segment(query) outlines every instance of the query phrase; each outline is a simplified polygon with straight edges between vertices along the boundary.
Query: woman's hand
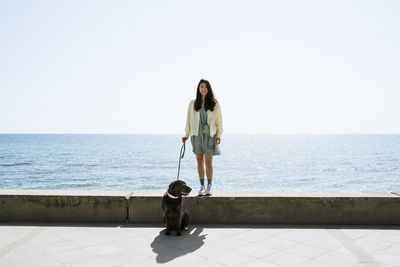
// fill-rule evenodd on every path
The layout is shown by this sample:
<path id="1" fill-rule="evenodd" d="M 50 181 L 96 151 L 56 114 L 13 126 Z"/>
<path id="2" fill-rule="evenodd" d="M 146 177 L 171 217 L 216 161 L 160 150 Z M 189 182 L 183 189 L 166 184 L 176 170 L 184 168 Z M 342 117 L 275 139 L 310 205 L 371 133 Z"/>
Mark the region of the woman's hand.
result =
<path id="1" fill-rule="evenodd" d="M 216 138 L 216 144 L 220 144 L 221 140 L 220 138 Z"/>
<path id="2" fill-rule="evenodd" d="M 185 143 L 188 138 L 186 137 L 182 137 L 182 142 Z"/>

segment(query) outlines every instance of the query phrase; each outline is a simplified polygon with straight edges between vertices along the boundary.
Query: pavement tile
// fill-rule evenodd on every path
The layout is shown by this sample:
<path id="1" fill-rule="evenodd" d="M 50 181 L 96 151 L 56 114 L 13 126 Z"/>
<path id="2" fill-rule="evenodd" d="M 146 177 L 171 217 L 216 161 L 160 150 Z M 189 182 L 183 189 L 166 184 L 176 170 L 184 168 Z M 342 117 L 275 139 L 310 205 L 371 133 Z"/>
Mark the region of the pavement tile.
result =
<path id="1" fill-rule="evenodd" d="M 128 248 L 134 249 L 146 247 L 150 245 L 151 242 L 152 244 L 152 240 L 147 239 L 147 240 L 142 237 L 137 237 L 129 239 L 115 241 L 111 243 L 114 243 L 121 246 L 125 246 Z"/>
<path id="2" fill-rule="evenodd" d="M 102 236 L 94 235 L 85 235 L 87 236 L 83 236 L 79 239 L 75 239 L 70 241 L 78 246 L 78 247 L 83 248 L 91 246 L 104 244 L 109 243 L 109 240 L 108 240 Z"/>
<path id="3" fill-rule="evenodd" d="M 68 230 L 70 231 L 52 232 L 61 238 L 63 240 L 74 241 L 78 240 L 78 241 L 88 236 L 89 234 L 85 231 L 83 229 L 79 229 L 79 228 L 77 229 L 70 229 Z"/>
<path id="4" fill-rule="evenodd" d="M 331 251 L 327 253 L 320 256 L 314 258 L 313 260 L 320 262 L 325 265 L 330 266 L 351 266 L 359 263 L 359 260 L 350 253 L 348 252 L 344 249 L 344 251 L 337 250 Z"/>
<path id="5" fill-rule="evenodd" d="M 300 256 L 306 257 L 310 259 L 312 259 L 327 253 L 328 252 L 324 249 L 319 248 L 312 246 L 304 244 L 296 244 L 296 245 L 288 247 L 288 248 L 281 250 L 284 252 L 288 252 L 288 253 Z"/>
<path id="6" fill-rule="evenodd" d="M 233 227 L 234 226 L 230 227 L 223 227 L 218 228 L 218 227 L 213 229 L 214 231 L 212 232 L 218 232 L 225 236 L 234 236 L 241 233 L 250 231 L 248 230 L 250 229 L 238 227 Z"/>
<path id="7" fill-rule="evenodd" d="M 120 227 L 116 225 L 115 226 L 101 227 L 84 227 L 84 230 L 89 234 L 97 234 L 104 235 L 104 234 L 109 232 L 113 233 L 122 232 Z"/>
<path id="8" fill-rule="evenodd" d="M 293 254 L 286 252 L 281 251 L 277 251 L 277 252 L 272 253 L 260 259 L 271 263 L 276 264 L 280 266 L 297 266 L 302 264 L 310 260 L 310 259 L 306 257 Z"/>
<path id="9" fill-rule="evenodd" d="M 286 239 L 275 237 L 268 237 L 258 242 L 257 243 L 257 244 L 262 245 L 268 247 L 272 249 L 279 250 L 298 244 L 297 242 L 291 241 L 290 241 Z"/>
<path id="10" fill-rule="evenodd" d="M 4 260 L 0 259 L 0 267 L 7 267 L 12 266 L 11 263 L 8 262 Z"/>
<path id="11" fill-rule="evenodd" d="M 251 230 L 241 232 L 234 235 L 235 238 L 239 238 L 245 241 L 252 242 L 256 242 L 264 239 L 267 238 L 273 237 L 273 236 L 267 233 L 260 231 L 252 229 L 249 229 Z"/>
<path id="12" fill-rule="evenodd" d="M 92 258 L 85 259 L 78 262 L 75 262 L 68 264 L 68 266 L 73 267 L 86 267 L 91 266 L 102 267 L 102 266 L 106 267 L 110 266 L 114 266 L 114 262 L 113 261 L 109 261 L 103 258 L 99 257 L 90 257 Z"/>
<path id="13" fill-rule="evenodd" d="M 375 236 L 375 237 L 371 235 L 367 235 L 367 236 L 359 238 L 360 239 L 355 240 L 355 244 L 359 247 L 367 251 L 374 251 L 385 250 L 389 248 L 393 243 L 385 240 L 380 239 L 380 238 Z"/>
<path id="14" fill-rule="evenodd" d="M 365 237 L 373 233 L 370 229 L 352 229 L 343 228 L 339 229 L 331 230 L 332 231 L 339 231 L 345 234 L 347 236 L 345 237 L 349 237 L 353 240 L 357 240 L 357 239 Z"/>
<path id="15" fill-rule="evenodd" d="M 363 262 L 365 263 L 360 263 L 354 266 L 357 267 L 382 267 L 383 265 L 379 263 L 367 263 Z"/>
<path id="16" fill-rule="evenodd" d="M 208 260 L 204 258 L 190 253 L 175 258 L 168 261 L 167 262 L 159 261 L 159 258 L 156 258 L 156 262 L 157 264 L 161 264 L 164 266 L 180 266 L 178 267 L 185 266 L 197 266 L 199 262 L 207 261 Z"/>
<path id="17" fill-rule="evenodd" d="M 40 233 L 28 242 L 36 246 L 40 246 L 45 245 L 58 243 L 64 241 L 65 241 L 65 239 L 59 236 L 48 232 L 44 232 Z"/>
<path id="18" fill-rule="evenodd" d="M 55 226 L 48 227 L 47 231 L 48 230 L 50 232 L 58 234 L 58 235 L 63 234 L 70 232 L 76 232 L 79 228 L 83 229 L 85 227 L 80 226 L 76 226 L 70 225 L 72 226 L 61 226 L 53 225 Z"/>
<path id="19" fill-rule="evenodd" d="M 34 226 L 24 225 L 6 226 L 0 225 L 1 228 L 5 227 L 7 230 L 9 232 L 16 235 L 23 235 L 31 231 L 34 229 L 40 228 L 40 226 Z"/>
<path id="20" fill-rule="evenodd" d="M 28 247 L 24 248 L 19 248 L 8 253 L 2 256 L 3 259 L 10 262 L 18 262 L 22 260 L 33 260 L 42 258 L 47 256 L 47 254 L 39 249 L 40 248 L 32 247 Z"/>
<path id="21" fill-rule="evenodd" d="M 92 225 L 50 226 L 8 226 L 0 225 L 0 266 L 114 266 L 183 266 L 187 265 L 196 266 L 330 266 L 399 266 L 400 258 L 400 231 L 395 229 L 348 229 L 287 227 L 245 228 L 206 226 L 191 226 L 180 236 L 166 236 L 163 226 L 136 226 L 115 224 L 107 226 L 94 224 Z"/>
<path id="22" fill-rule="evenodd" d="M 169 244 L 175 247 L 186 251 L 191 252 L 197 249 L 205 244 L 206 243 L 202 240 L 191 238 L 187 238 L 185 239 L 178 239 L 180 240 L 170 242 Z"/>
<path id="23" fill-rule="evenodd" d="M 386 241 L 392 243 L 399 243 L 400 241 L 400 235 L 398 232 L 400 231 L 388 230 L 377 230 L 379 231 L 374 231 L 368 236 L 372 238 L 377 238 L 377 239 Z"/>
<path id="24" fill-rule="evenodd" d="M 397 243 L 393 245 L 386 249 L 385 248 L 385 252 L 386 252 L 394 254 L 400 254 L 400 243 Z"/>
<path id="25" fill-rule="evenodd" d="M 219 255 L 227 251 L 226 249 L 220 246 L 219 247 L 219 243 L 213 242 L 208 243 L 206 242 L 207 245 L 204 245 L 198 248 L 197 250 L 193 251 L 193 254 L 204 257 L 210 260 L 212 260 L 215 255 Z"/>
<path id="26" fill-rule="evenodd" d="M 205 259 L 203 259 L 203 260 L 193 263 L 192 266 L 199 267 L 218 267 L 227 266 L 220 263 L 211 260 Z M 180 265 L 179 267 L 181 267 Z"/>
<path id="27" fill-rule="evenodd" d="M 201 229 L 201 234 L 198 234 L 199 238 L 204 239 L 205 242 L 209 243 L 215 241 L 217 241 L 223 239 L 227 237 L 228 236 L 223 233 L 221 233 L 212 229 L 211 230 L 202 228 L 197 231 L 200 231 Z M 191 233 L 197 230 L 195 229 L 194 229 L 189 233 Z M 184 234 L 185 236 L 185 233 Z"/>
<path id="28" fill-rule="evenodd" d="M 109 231 L 102 234 L 101 235 L 105 238 L 111 242 L 117 241 L 121 241 L 125 240 L 141 238 L 147 240 L 147 238 L 145 238 L 139 235 L 134 235 L 134 234 L 129 232 L 125 232 L 120 230 L 121 231 Z M 127 237 L 129 236 L 130 238 Z"/>
<path id="29" fill-rule="evenodd" d="M 397 253 L 392 253 L 384 251 L 381 251 L 373 255 L 375 260 L 378 262 L 389 265 L 400 266 L 400 251 L 397 251 Z"/>
<path id="30" fill-rule="evenodd" d="M 246 264 L 248 262 L 254 261 L 256 259 L 254 258 L 240 253 L 229 251 L 228 252 L 222 253 L 223 254 L 213 256 L 212 260 L 227 266 L 242 265 L 242 266 Z"/>
<path id="31" fill-rule="evenodd" d="M 57 267 L 61 266 L 65 267 L 66 266 L 62 263 L 54 259 L 50 258 L 46 257 L 48 258 L 40 258 L 32 260 L 26 260 L 11 262 L 13 263 L 6 266 L 21 267 L 31 266 L 34 267 Z"/>
<path id="32" fill-rule="evenodd" d="M 123 263 L 116 262 L 118 263 L 116 265 L 114 260 L 114 265 L 111 266 L 126 267 L 145 266 L 164 266 L 157 263 L 153 258 L 148 256 L 144 256 L 144 257 L 135 258 L 135 259 L 127 261 Z"/>
<path id="33" fill-rule="evenodd" d="M 257 230 L 257 233 L 260 229 L 261 231 L 261 232 L 265 234 L 270 236 L 277 237 L 283 234 L 285 234 L 293 230 L 289 227 L 275 226 L 270 226 L 269 228 L 263 229 L 256 228 L 253 230 Z M 296 230 L 298 230 L 297 228 Z"/>
<path id="34" fill-rule="evenodd" d="M 237 248 L 244 247 L 250 245 L 251 243 L 238 238 L 235 238 L 231 236 L 218 240 L 216 240 L 210 243 L 214 245 L 214 246 L 218 246 L 226 250 L 231 250 Z"/>
<path id="35" fill-rule="evenodd" d="M 196 226 L 203 229 L 203 231 L 206 231 L 210 233 L 217 233 L 224 236 L 231 236 L 236 235 L 243 232 L 249 231 L 251 229 L 245 228 L 236 228 L 233 226 L 229 226 L 231 225 L 224 227 L 219 226 L 214 226 L 203 225 L 199 226 Z"/>
<path id="36" fill-rule="evenodd" d="M 17 240 L 15 240 L 8 242 L 8 243 L 1 246 L 0 247 L 0 258 L 3 257 L 8 254 L 14 252 L 18 250 L 22 250 L 29 249 L 33 247 L 34 246 L 28 243 L 24 243 Z M 0 237 L 1 239 L 1 235 L 0 233 Z"/>
<path id="37" fill-rule="evenodd" d="M 91 258 L 98 257 L 94 254 L 91 254 L 86 251 L 82 251 L 81 249 L 74 249 L 76 250 L 66 252 L 58 253 L 52 255 L 55 259 L 63 263 L 68 265 L 76 262 L 80 262 Z"/>
<path id="38" fill-rule="evenodd" d="M 165 235 L 165 231 L 164 230 L 160 232 L 159 233 L 154 239 L 152 243 L 152 245 L 157 243 L 169 245 L 180 249 L 186 250 L 187 252 L 191 252 L 197 249 L 203 245 L 204 245 L 205 241 L 204 240 L 206 239 L 205 235 L 201 234 L 200 230 L 195 229 L 197 230 L 195 230 L 191 232 L 183 233 L 182 236 L 170 235 Z"/>
<path id="39" fill-rule="evenodd" d="M 17 240 L 16 236 L 11 233 L 5 232 L 7 233 L 2 233 L 0 240 L 0 249 L 5 246 L 15 241 L 16 240 Z"/>
<path id="40" fill-rule="evenodd" d="M 320 262 L 312 259 L 302 264 L 298 265 L 298 267 L 323 267 L 327 265 L 325 265 L 321 262 Z M 339 266 L 334 266 L 337 267 Z"/>
<path id="41" fill-rule="evenodd" d="M 276 250 L 269 248 L 268 247 L 256 244 L 249 244 L 249 245 L 242 247 L 237 248 L 232 250 L 234 252 L 241 253 L 256 259 L 264 257 L 272 253 L 276 252 Z"/>
<path id="42" fill-rule="evenodd" d="M 153 238 L 159 234 L 164 228 L 156 227 L 137 227 L 137 228 L 133 226 L 124 226 L 120 228 L 124 230 L 124 232 L 126 232 L 134 235 L 138 235 L 147 238 Z"/>
<path id="43" fill-rule="evenodd" d="M 151 245 L 151 247 L 150 247 L 145 248 L 137 250 L 148 256 L 154 259 L 158 262 L 161 263 L 165 263 L 175 259 L 186 255 L 189 254 L 188 252 L 170 245 L 168 244 L 156 243 Z"/>
<path id="44" fill-rule="evenodd" d="M 118 252 L 124 250 L 124 248 L 115 244 L 116 243 L 107 243 L 109 244 L 100 245 L 96 245 L 84 248 L 82 248 L 82 251 L 97 255 L 98 256 L 102 256 L 113 253 Z"/>
<path id="45" fill-rule="evenodd" d="M 69 241 L 62 241 L 57 243 L 45 244 L 38 247 L 47 254 L 51 254 L 64 253 L 75 250 L 77 249 L 76 244 L 73 243 Z"/>
<path id="46" fill-rule="evenodd" d="M 110 240 L 109 243 L 114 243 L 118 246 L 124 246 L 131 249 L 140 248 L 147 246 L 151 243 L 151 240 L 145 238 L 141 236 L 136 236 L 134 237 L 127 237 L 124 239 L 120 239 L 113 241 Z"/>
<path id="47" fill-rule="evenodd" d="M 268 255 L 272 253 L 276 252 L 276 250 L 262 245 L 256 244 L 250 244 L 250 245 L 234 249 L 233 252 L 241 253 L 245 255 L 249 256 L 253 258 L 259 259 Z"/>
<path id="48" fill-rule="evenodd" d="M 353 267 L 356 265 L 352 264 L 348 264 L 350 263 L 339 265 L 337 263 L 333 262 L 320 262 L 315 260 L 311 260 L 309 261 L 304 263 L 298 266 L 305 267 L 311 266 L 320 267 Z"/>
<path id="49" fill-rule="evenodd" d="M 331 236 L 327 234 L 322 236 L 320 235 L 318 235 L 309 240 L 301 243 L 307 245 L 308 245 L 320 248 L 326 250 L 333 250 L 342 246 L 342 244 L 337 240 Z"/>
<path id="50" fill-rule="evenodd" d="M 317 235 L 319 235 L 324 234 L 323 230 L 317 229 L 292 229 L 288 231 L 277 236 L 277 237 L 286 239 L 287 240 L 296 242 L 300 243 L 305 242 L 312 239 Z"/>
<path id="51" fill-rule="evenodd" d="M 140 250 L 134 249 L 124 248 L 126 249 L 115 252 L 103 255 L 101 255 L 101 258 L 107 259 L 108 261 L 113 262 L 113 266 L 120 265 L 128 265 L 132 266 L 133 262 L 139 263 L 143 260 L 148 259 L 149 262 L 150 260 L 154 263 L 156 263 L 156 261 L 154 257 L 152 258 L 150 254 L 144 253 Z"/>
<path id="52" fill-rule="evenodd" d="M 358 262 L 364 262 L 373 263 L 377 261 L 373 258 L 373 253 L 382 249 L 382 245 L 384 244 L 383 247 L 387 247 L 391 244 L 387 242 L 378 238 L 371 238 L 371 234 L 374 231 L 370 231 L 370 234 L 354 239 L 347 232 L 338 230 L 339 231 L 330 231 L 330 234 L 335 238 L 341 243 L 341 247 L 335 250 L 336 251 L 344 254 L 348 254 L 357 259 Z"/>
<path id="53" fill-rule="evenodd" d="M 275 264 L 264 261 L 259 259 L 256 259 L 248 262 L 231 265 L 230 267 L 241 267 L 245 266 L 258 267 L 279 267 L 280 265 Z"/>

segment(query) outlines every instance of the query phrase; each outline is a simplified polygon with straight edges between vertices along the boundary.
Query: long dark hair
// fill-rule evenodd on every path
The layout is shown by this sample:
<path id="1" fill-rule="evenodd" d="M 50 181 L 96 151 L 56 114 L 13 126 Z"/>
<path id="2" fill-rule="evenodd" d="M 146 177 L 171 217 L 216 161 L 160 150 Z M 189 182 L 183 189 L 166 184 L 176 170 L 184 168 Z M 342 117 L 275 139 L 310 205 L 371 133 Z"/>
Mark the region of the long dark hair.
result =
<path id="1" fill-rule="evenodd" d="M 194 105 L 195 110 L 198 111 L 201 109 L 202 96 L 199 89 L 200 89 L 200 85 L 201 83 L 205 83 L 208 91 L 206 96 L 205 99 L 204 108 L 205 106 L 206 111 L 209 110 L 213 111 L 215 106 L 217 102 L 215 98 L 210 84 L 209 81 L 205 80 L 206 79 L 201 79 L 198 84 L 197 88 L 196 99 Z"/>

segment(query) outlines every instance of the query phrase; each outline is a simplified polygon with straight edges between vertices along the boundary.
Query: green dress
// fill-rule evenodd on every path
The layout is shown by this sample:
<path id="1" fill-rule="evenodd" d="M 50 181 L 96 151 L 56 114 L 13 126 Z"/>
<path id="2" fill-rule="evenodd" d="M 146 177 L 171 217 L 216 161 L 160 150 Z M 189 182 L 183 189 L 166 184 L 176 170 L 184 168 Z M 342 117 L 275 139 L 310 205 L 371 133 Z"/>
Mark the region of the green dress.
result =
<path id="1" fill-rule="evenodd" d="M 216 135 L 212 136 L 214 137 L 209 136 L 209 127 L 207 123 L 207 114 L 206 110 L 202 107 L 199 112 L 200 112 L 200 122 L 198 136 L 191 136 L 191 141 L 193 149 L 194 154 L 216 155 L 220 155 L 221 153 L 219 148 L 217 144 L 216 143 Z"/>

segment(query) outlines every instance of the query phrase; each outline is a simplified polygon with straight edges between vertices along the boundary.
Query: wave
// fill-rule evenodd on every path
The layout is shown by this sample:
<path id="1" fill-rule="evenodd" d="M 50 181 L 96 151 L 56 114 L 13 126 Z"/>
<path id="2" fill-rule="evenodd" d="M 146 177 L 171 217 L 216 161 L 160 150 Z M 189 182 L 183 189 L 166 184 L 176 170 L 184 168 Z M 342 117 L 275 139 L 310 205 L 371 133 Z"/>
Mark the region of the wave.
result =
<path id="1" fill-rule="evenodd" d="M 348 168 L 321 168 L 320 171 L 323 172 L 336 172 L 353 171 L 365 171 L 362 169 L 360 169 L 356 167 L 352 167 Z"/>
<path id="2" fill-rule="evenodd" d="M 336 168 L 321 168 L 320 171 L 323 172 L 336 172 L 339 170 Z"/>
<path id="3" fill-rule="evenodd" d="M 98 164 L 94 164 L 78 163 L 66 163 L 68 164 L 64 164 L 68 167 L 95 167 L 102 166 Z"/>
<path id="4" fill-rule="evenodd" d="M 6 167 L 17 166 L 32 165 L 32 163 L 26 162 L 22 162 L 20 163 L 3 164 L 0 164 L 0 166 Z"/>

